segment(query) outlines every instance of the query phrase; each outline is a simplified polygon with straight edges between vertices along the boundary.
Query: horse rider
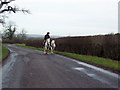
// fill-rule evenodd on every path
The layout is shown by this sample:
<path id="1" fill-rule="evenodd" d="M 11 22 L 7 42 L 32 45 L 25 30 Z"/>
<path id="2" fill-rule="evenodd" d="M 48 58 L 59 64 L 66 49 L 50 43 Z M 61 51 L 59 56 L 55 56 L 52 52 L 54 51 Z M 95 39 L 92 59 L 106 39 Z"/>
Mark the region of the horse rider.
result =
<path id="1" fill-rule="evenodd" d="M 48 33 L 44 36 L 44 45 L 46 41 L 48 38 L 50 38 L 50 34 L 49 36 L 50 32 L 46 32 Z"/>

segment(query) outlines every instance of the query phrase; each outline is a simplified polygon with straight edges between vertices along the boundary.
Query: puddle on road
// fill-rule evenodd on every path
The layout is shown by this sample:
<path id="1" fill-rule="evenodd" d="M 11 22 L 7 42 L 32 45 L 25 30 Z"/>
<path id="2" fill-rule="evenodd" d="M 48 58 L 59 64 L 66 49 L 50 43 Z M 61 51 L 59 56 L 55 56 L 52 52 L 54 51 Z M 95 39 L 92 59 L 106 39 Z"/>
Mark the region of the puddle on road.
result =
<path id="1" fill-rule="evenodd" d="M 105 78 L 95 74 L 96 73 L 88 73 L 86 69 L 78 67 L 74 68 L 72 68 L 72 69 L 82 72 L 86 75 L 90 77 L 103 83 L 107 84 L 111 86 L 113 86 L 113 88 L 119 87 L 117 86 L 119 85 L 114 85 L 114 86 Z"/>
<path id="2" fill-rule="evenodd" d="M 79 64 L 88 67 L 88 68 L 91 68 L 97 71 L 100 71 L 100 72 L 110 75 L 111 76 L 116 78 L 118 78 L 118 74 L 103 69 L 83 62 L 85 62 L 77 61 L 77 60 L 66 57 L 63 56 L 63 57 Z M 76 69 L 79 69 L 79 68 L 76 68 Z M 75 68 L 74 68 L 75 69 Z M 80 69 L 81 69 L 81 68 Z"/>
<path id="3" fill-rule="evenodd" d="M 77 63 L 78 64 L 85 66 L 89 68 L 91 68 L 102 73 L 104 73 L 116 78 L 118 78 L 118 74 L 108 71 L 103 69 L 89 64 L 79 61 L 77 61 L 77 60 L 66 57 L 65 56 L 57 55 L 58 56 L 72 61 Z"/>
<path id="4" fill-rule="evenodd" d="M 73 69 L 81 71 L 86 70 L 83 68 L 73 68 Z"/>
<path id="5" fill-rule="evenodd" d="M 113 73 L 109 71 L 105 70 L 101 68 L 99 68 L 95 66 L 81 62 L 77 61 L 74 62 L 78 62 L 76 63 L 86 66 L 95 70 L 108 74 L 116 78 L 118 78 L 118 74 Z"/>
<path id="6" fill-rule="evenodd" d="M 94 74 L 88 74 L 88 76 L 93 77 L 96 75 Z"/>

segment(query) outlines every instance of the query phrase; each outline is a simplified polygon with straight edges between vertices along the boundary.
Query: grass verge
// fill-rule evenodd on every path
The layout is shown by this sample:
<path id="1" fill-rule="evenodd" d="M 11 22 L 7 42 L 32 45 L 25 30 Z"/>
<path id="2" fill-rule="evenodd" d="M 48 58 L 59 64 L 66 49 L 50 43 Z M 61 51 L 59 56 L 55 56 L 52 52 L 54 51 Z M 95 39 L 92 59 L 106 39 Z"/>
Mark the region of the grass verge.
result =
<path id="1" fill-rule="evenodd" d="M 94 56 L 81 55 L 79 54 L 65 52 L 55 51 L 53 52 L 55 53 L 67 56 L 80 60 L 84 62 L 85 62 L 96 65 L 102 67 L 110 69 L 113 71 L 120 71 L 119 65 L 118 65 L 120 62 L 110 59 L 100 57 Z M 20 44 L 15 46 L 20 46 L 30 48 L 39 50 L 43 51 L 43 48 L 39 48 L 28 46 L 27 46 L 24 44 Z"/>
<path id="2" fill-rule="evenodd" d="M 2 46 L 2 60 L 6 58 L 8 56 L 9 52 L 9 51 L 6 47 Z M 0 60 L 0 62 L 1 62 L 1 61 Z"/>

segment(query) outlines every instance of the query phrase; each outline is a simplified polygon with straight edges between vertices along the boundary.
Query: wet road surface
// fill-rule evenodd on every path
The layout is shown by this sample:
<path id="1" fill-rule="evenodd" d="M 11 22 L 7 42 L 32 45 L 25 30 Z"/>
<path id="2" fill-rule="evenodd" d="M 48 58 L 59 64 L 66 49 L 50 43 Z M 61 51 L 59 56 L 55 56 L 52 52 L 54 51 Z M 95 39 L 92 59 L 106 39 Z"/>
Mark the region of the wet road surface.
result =
<path id="1" fill-rule="evenodd" d="M 6 47 L 8 47 L 11 53 L 2 68 L 2 87 L 5 88 L 118 88 L 118 75 L 114 73 L 96 67 L 67 57 L 55 54 L 44 55 L 42 51 L 30 49 L 22 47 L 18 47 L 13 45 L 9 45 Z"/>

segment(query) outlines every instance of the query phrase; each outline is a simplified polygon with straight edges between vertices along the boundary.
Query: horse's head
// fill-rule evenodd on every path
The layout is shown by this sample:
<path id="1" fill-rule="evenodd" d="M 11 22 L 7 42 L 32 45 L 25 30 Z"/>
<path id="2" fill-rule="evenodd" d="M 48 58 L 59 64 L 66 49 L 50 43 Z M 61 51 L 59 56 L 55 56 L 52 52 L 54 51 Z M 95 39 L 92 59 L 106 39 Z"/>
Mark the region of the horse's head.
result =
<path id="1" fill-rule="evenodd" d="M 55 43 L 55 40 L 52 40 L 51 43 Z"/>

